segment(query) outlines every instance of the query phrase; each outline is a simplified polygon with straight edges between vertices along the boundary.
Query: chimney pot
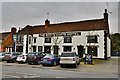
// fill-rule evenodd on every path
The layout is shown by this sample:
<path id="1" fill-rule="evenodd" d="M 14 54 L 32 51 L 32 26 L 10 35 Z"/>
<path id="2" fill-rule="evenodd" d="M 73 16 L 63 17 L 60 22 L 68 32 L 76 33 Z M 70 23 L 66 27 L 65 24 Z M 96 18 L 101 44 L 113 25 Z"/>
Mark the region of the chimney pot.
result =
<path id="1" fill-rule="evenodd" d="M 108 16 L 107 9 L 105 9 L 104 18 L 106 20 L 108 20 Z"/>
<path id="2" fill-rule="evenodd" d="M 12 33 L 15 34 L 17 30 L 15 27 L 12 27 L 11 30 Z"/>
<path id="3" fill-rule="evenodd" d="M 47 18 L 45 21 L 45 28 L 48 28 L 49 26 L 50 22 Z"/>

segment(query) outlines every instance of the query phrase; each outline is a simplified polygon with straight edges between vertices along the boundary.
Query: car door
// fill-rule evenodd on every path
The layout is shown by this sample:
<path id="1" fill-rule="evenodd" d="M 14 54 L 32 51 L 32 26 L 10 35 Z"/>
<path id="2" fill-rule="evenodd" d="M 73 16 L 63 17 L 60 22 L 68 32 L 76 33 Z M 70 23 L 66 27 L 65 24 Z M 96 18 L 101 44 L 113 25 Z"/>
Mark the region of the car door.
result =
<path id="1" fill-rule="evenodd" d="M 77 63 L 81 62 L 80 61 L 79 56 L 76 54 Z"/>

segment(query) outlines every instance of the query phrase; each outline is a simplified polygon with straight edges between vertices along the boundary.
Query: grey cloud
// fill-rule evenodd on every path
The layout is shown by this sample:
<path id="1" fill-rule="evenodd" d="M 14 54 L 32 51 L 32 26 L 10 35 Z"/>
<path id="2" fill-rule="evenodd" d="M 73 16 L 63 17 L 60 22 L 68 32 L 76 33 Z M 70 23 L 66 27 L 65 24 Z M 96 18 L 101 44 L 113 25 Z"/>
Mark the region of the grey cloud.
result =
<path id="1" fill-rule="evenodd" d="M 47 14 L 45 13 L 49 12 L 49 18 L 52 24 L 53 23 L 59 22 L 72 21 L 77 21 L 91 19 L 102 18 L 103 16 L 104 10 L 106 7 L 106 3 L 104 2 L 85 2 L 87 3 L 79 2 L 49 2 L 51 3 L 45 2 L 3 2 L 2 9 L 3 9 L 2 14 L 2 19 L 3 23 L 2 27 L 5 28 L 2 30 L 10 30 L 11 26 L 21 27 L 25 27 L 25 25 L 29 24 L 33 25 L 40 24 L 44 24 L 44 20 L 47 18 Z M 111 32 L 118 32 L 116 31 L 117 27 L 116 24 L 117 20 L 116 19 L 117 15 L 115 14 L 117 11 L 116 3 L 110 3 L 110 5 L 109 5 L 112 12 L 111 16 L 110 14 L 111 19 L 110 17 L 111 24 L 110 22 Z M 113 29 L 113 26 L 115 26 L 115 29 Z M 114 23 L 113 21 L 114 19 Z"/>

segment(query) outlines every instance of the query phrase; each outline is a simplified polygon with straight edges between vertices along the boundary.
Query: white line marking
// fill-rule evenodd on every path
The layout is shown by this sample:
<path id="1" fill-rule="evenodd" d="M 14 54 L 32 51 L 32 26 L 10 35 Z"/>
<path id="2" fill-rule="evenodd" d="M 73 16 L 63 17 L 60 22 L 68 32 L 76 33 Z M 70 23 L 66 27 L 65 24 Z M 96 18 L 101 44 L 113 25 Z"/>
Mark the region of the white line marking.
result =
<path id="1" fill-rule="evenodd" d="M 21 77 L 9 75 L 4 75 L 6 77 L 10 77 L 19 78 Z"/>
<path id="2" fill-rule="evenodd" d="M 63 77 L 55 77 L 58 78 L 65 78 Z"/>
<path id="3" fill-rule="evenodd" d="M 30 78 L 41 77 L 40 75 L 38 76 L 24 76 L 24 78 Z"/>

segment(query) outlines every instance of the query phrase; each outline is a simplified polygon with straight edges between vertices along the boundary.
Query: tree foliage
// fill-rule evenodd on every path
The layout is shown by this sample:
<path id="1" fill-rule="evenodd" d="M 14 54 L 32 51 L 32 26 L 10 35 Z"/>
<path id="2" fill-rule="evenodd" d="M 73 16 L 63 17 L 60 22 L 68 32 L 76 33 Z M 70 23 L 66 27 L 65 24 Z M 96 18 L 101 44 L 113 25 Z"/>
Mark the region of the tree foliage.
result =
<path id="1" fill-rule="evenodd" d="M 118 33 L 114 33 L 116 34 L 111 34 L 110 37 L 111 39 L 112 51 L 120 51 L 120 34 Z"/>

